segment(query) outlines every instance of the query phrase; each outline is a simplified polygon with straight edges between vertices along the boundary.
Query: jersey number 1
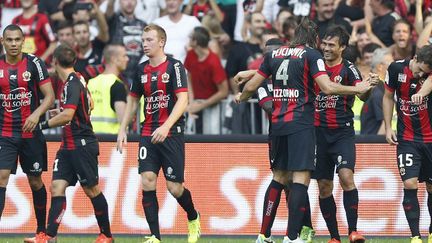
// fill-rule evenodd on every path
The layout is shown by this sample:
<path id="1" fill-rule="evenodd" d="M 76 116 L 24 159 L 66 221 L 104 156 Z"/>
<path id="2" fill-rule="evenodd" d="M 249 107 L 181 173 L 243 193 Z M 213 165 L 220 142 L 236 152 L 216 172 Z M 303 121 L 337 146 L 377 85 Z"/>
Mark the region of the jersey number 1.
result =
<path id="1" fill-rule="evenodd" d="M 287 84 L 288 78 L 289 78 L 288 71 L 289 60 L 288 59 L 284 59 L 286 60 L 283 60 L 278 69 L 276 73 L 276 80 L 278 80 L 282 81 L 284 86 L 288 85 Z"/>

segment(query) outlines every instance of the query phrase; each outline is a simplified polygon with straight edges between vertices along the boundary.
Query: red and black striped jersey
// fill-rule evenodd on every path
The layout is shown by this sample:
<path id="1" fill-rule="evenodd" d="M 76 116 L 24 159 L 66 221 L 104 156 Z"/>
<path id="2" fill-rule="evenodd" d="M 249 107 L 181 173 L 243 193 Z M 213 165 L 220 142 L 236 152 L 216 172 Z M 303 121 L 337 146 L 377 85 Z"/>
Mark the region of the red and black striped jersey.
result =
<path id="1" fill-rule="evenodd" d="M 420 105 L 416 105 L 411 102 L 411 96 L 419 91 L 425 79 L 426 78 L 414 78 L 412 72 L 409 67 L 410 60 L 401 60 L 392 63 L 388 68 L 388 72 L 386 76 L 385 87 L 388 91 L 396 93 L 396 108 L 398 117 L 397 124 L 397 135 L 399 141 L 411 141 L 425 143 L 432 143 L 432 95 L 427 96 Z"/>
<path id="2" fill-rule="evenodd" d="M 0 0 L 0 4 L 3 4 L 3 7 L 6 8 L 21 8 L 21 5 L 20 0 Z"/>
<path id="3" fill-rule="evenodd" d="M 314 78 L 322 75 L 326 75 L 325 65 L 321 55 L 317 50 L 305 46 L 290 47 L 284 46 L 266 54 L 264 61 L 258 71 L 265 78 L 272 76 L 273 90 L 273 105 L 272 124 L 273 134 L 284 135 L 290 134 L 306 128 L 313 128 L 314 122 L 314 103 L 316 95 L 314 85 Z"/>
<path id="4" fill-rule="evenodd" d="M 187 92 L 187 77 L 184 67 L 181 62 L 171 57 L 167 57 L 166 61 L 155 67 L 151 66 L 148 60 L 138 66 L 136 74 L 130 89 L 130 95 L 137 98 L 144 96 L 144 105 L 143 109 L 145 120 L 142 124 L 141 136 L 151 136 L 153 132 L 167 120 L 173 109 L 177 98 L 176 94 L 180 92 Z M 172 127 L 168 135 L 183 134 L 184 130 L 184 116 L 182 116 Z"/>
<path id="5" fill-rule="evenodd" d="M 315 102 L 315 126 L 327 128 L 332 128 L 353 127 L 353 119 L 354 115 L 352 108 L 355 99 L 355 95 L 340 96 L 342 95 L 327 95 L 320 91 L 319 85 L 315 84 L 317 96 Z M 355 86 L 357 83 L 362 81 L 362 77 L 358 69 L 354 65 L 354 64 L 344 59 L 340 64 L 330 67 L 326 65 L 326 69 L 331 81 L 347 86 Z"/>
<path id="6" fill-rule="evenodd" d="M 29 138 L 33 137 L 33 133 L 29 132 L 23 132 L 22 128 L 26 120 L 39 105 L 42 98 L 42 94 L 39 87 L 47 83 L 50 83 L 50 79 L 44 62 L 35 56 L 23 53 L 21 61 L 13 65 L 6 62 L 5 56 L 0 56 L 0 100 L 1 104 L 0 111 L 0 136 L 5 137 L 14 137 Z"/>
<path id="7" fill-rule="evenodd" d="M 91 103 L 90 93 L 88 92 L 86 83 L 83 77 L 78 73 L 70 73 L 64 85 L 61 103 L 61 109 L 72 109 L 76 111 L 70 123 L 66 124 L 63 128 L 63 132 L 61 149 L 72 150 L 79 146 L 83 146 L 89 143 L 97 141 L 92 126 L 90 119 L 90 101 Z"/>

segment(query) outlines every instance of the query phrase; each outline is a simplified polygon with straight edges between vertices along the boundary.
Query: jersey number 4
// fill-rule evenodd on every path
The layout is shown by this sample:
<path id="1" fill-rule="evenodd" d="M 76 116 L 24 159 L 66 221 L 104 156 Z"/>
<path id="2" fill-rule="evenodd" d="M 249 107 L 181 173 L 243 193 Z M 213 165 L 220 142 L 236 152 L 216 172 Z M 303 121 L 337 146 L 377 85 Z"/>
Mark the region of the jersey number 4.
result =
<path id="1" fill-rule="evenodd" d="M 281 64 L 280 64 L 278 69 L 276 73 L 276 80 L 278 80 L 282 81 L 284 86 L 288 85 L 287 84 L 288 78 L 289 78 L 288 71 L 289 60 L 288 59 L 284 59 L 286 60 L 283 60 Z"/>

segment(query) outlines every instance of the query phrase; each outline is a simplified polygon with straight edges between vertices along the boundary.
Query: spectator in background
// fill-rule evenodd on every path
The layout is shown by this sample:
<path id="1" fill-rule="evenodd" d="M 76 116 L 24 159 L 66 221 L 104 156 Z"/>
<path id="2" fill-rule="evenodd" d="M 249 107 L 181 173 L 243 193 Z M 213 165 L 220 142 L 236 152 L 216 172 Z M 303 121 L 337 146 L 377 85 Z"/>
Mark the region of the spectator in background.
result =
<path id="1" fill-rule="evenodd" d="M 283 39 L 286 44 L 287 44 L 294 38 L 295 34 L 295 29 L 297 28 L 298 24 L 295 17 L 293 16 L 292 16 L 284 20 L 282 27 Z"/>
<path id="2" fill-rule="evenodd" d="M 367 76 L 371 70 L 371 65 L 373 54 L 373 52 L 381 46 L 375 43 L 370 43 L 366 45 L 365 45 L 362 51 L 360 60 L 358 61 L 357 66 L 363 76 Z"/>
<path id="3" fill-rule="evenodd" d="M 165 0 L 137 0 L 137 4 L 134 10 L 135 17 L 146 23 L 153 23 L 153 21 L 161 16 L 165 15 L 166 4 Z M 119 1 L 111 1 L 107 0 L 101 2 L 100 7 L 101 11 L 105 12 L 110 7 L 109 4 L 113 4 L 113 8 L 115 12 L 120 11 L 120 5 Z"/>
<path id="4" fill-rule="evenodd" d="M 352 29 L 351 25 L 345 20 L 341 17 L 337 15 L 335 15 L 335 5 L 334 0 L 315 0 L 316 6 L 316 15 L 314 21 L 317 25 L 320 39 L 322 39 L 328 27 L 332 25 L 339 25 L 343 26 L 348 33 L 351 33 Z"/>
<path id="5" fill-rule="evenodd" d="M 254 60 L 262 56 L 261 41 L 261 37 L 266 26 L 266 22 L 264 16 L 260 13 L 256 12 L 249 15 L 247 19 L 249 28 L 250 36 L 245 42 L 239 42 L 232 47 L 228 55 L 226 67 L 232 93 L 236 95 L 239 91 L 239 88 L 232 78 L 240 71 L 247 70 L 248 65 Z M 229 116 L 229 109 L 225 126 L 233 132 L 231 133 L 243 133 L 250 134 L 253 129 L 259 132 L 261 128 L 259 122 L 254 122 L 257 126 L 252 129 L 250 104 L 246 102 L 238 105 L 233 104 L 232 117 Z M 255 110 L 256 111 L 260 112 L 258 105 Z M 254 116 L 258 119 L 262 116 Z"/>
<path id="6" fill-rule="evenodd" d="M 88 82 L 88 90 L 90 91 L 94 104 L 94 108 L 91 113 L 91 117 L 94 133 L 112 134 L 117 134 L 123 117 L 126 106 L 126 98 L 127 94 L 125 85 L 119 78 L 120 73 L 126 70 L 129 58 L 125 47 L 121 45 L 107 45 L 103 52 L 103 56 L 106 64 L 104 72 Z"/>
<path id="7" fill-rule="evenodd" d="M 283 23 L 284 23 L 286 19 L 293 16 L 292 12 L 285 8 L 281 8 L 278 13 L 276 17 L 276 19 L 273 25 L 274 28 L 278 31 L 279 35 L 282 38 L 284 36 L 283 29 Z"/>
<path id="8" fill-rule="evenodd" d="M 221 9 L 224 14 L 224 19 L 222 23 L 222 26 L 224 30 L 229 36 L 231 40 L 234 40 L 234 36 L 235 28 L 237 20 L 237 0 L 219 0 L 218 3 Z"/>
<path id="9" fill-rule="evenodd" d="M 127 81 L 130 85 L 132 83 L 132 79 L 135 73 L 135 69 L 143 55 L 143 51 L 141 43 L 141 37 L 143 29 L 146 25 L 146 23 L 136 17 L 134 11 L 137 5 L 137 0 L 120 0 L 120 10 L 115 14 L 113 10 L 114 6 L 114 0 L 109 0 L 108 8 L 106 14 L 110 28 L 109 27 L 110 44 L 120 44 L 125 47 L 129 60 L 126 70 L 122 70 Z"/>
<path id="10" fill-rule="evenodd" d="M 214 15 L 219 22 L 223 22 L 224 16 L 223 12 L 221 10 L 218 5 L 217 6 L 216 0 L 189 0 L 183 12 L 189 15 L 194 16 L 200 20 L 201 22 L 205 15 L 212 14 Z"/>
<path id="11" fill-rule="evenodd" d="M 79 21 L 73 24 L 73 32 L 75 40 L 77 44 L 76 48 L 77 54 L 77 59 L 74 68 L 78 73 L 84 72 L 88 65 L 96 65 L 102 63 L 102 54 L 105 44 L 108 40 L 108 35 L 106 32 L 100 31 L 98 36 L 92 41 L 90 41 L 90 37 L 89 26 L 88 22 Z"/>
<path id="12" fill-rule="evenodd" d="M 66 19 L 64 15 L 62 10 L 64 5 L 67 1 L 68 0 L 39 0 L 38 3 L 38 7 L 39 11 L 46 14 L 49 18 L 51 24 L 54 30 L 57 31 L 57 30 L 59 23 L 65 21 Z"/>
<path id="13" fill-rule="evenodd" d="M 394 60 L 410 59 L 414 56 L 415 52 L 415 43 L 412 42 L 412 38 L 411 33 L 412 29 L 410 24 L 404 19 L 399 19 L 394 24 L 392 37 L 394 44 L 389 47 L 393 56 Z"/>
<path id="14" fill-rule="evenodd" d="M 34 0 L 21 0 L 21 6 L 23 10 L 23 13 L 14 18 L 12 21 L 13 24 L 20 26 L 23 31 L 25 37 L 22 52 L 33 54 L 45 61 L 53 52 L 56 47 L 55 37 L 50 25 L 48 18 L 44 13 L 38 13 L 38 8 Z"/>
<path id="15" fill-rule="evenodd" d="M 279 0 L 278 3 L 278 4 L 281 8 L 285 8 L 290 10 L 295 16 L 309 16 L 311 12 L 313 3 L 313 0 L 299 0 L 295 1 L 289 0 Z"/>
<path id="16" fill-rule="evenodd" d="M 93 40 L 97 37 L 104 42 L 108 42 L 109 38 L 109 31 L 107 23 L 105 16 L 99 8 L 95 1 L 91 0 L 78 0 L 73 6 L 73 10 L 72 17 L 73 23 L 81 21 L 89 23 L 90 39 Z"/>
<path id="17" fill-rule="evenodd" d="M 58 23 L 56 31 L 56 35 L 57 39 L 60 44 L 67 44 L 72 47 L 75 47 L 75 39 L 73 33 L 73 26 L 70 22 L 66 21 L 63 21 Z"/>
<path id="18" fill-rule="evenodd" d="M 356 45 L 358 52 L 361 53 L 363 52 L 363 47 L 372 42 L 371 41 L 369 34 L 367 33 L 365 28 L 360 28 L 358 29 L 354 27 L 350 37 L 350 44 L 352 45 Z"/>
<path id="19" fill-rule="evenodd" d="M 370 0 L 370 6 L 375 17 L 373 18 L 371 27 L 373 33 L 382 43 L 384 45 L 388 47 L 394 43 L 392 36 L 392 31 L 395 21 L 400 18 L 398 14 L 394 12 L 394 0 Z"/>
<path id="20" fill-rule="evenodd" d="M 338 5 L 336 9 L 335 15 L 340 17 L 342 18 L 349 19 L 352 25 L 354 25 L 355 21 L 359 21 L 363 19 L 364 19 L 365 15 L 364 12 L 365 0 L 341 0 Z"/>
<path id="21" fill-rule="evenodd" d="M 0 21 L 1 19 L 0 26 L 0 33 L 3 33 L 4 28 L 10 24 L 11 24 L 14 18 L 22 13 L 22 9 L 21 7 L 20 0 L 0 0 Z"/>
<path id="22" fill-rule="evenodd" d="M 360 117 L 361 123 L 361 134 L 380 135 L 385 135 L 385 130 L 382 103 L 384 92 L 384 81 L 386 73 L 388 67 L 393 61 L 392 53 L 389 49 L 385 48 L 379 48 L 374 51 L 371 63 L 371 70 L 378 75 L 380 81 L 377 85 L 371 92 L 369 99 L 364 103 L 362 108 Z"/>
<path id="23" fill-rule="evenodd" d="M 214 15 L 206 15 L 202 20 L 202 26 L 206 28 L 210 35 L 210 41 L 208 47 L 209 45 L 210 50 L 219 56 L 219 58 L 225 58 L 226 51 L 226 47 L 230 42 L 230 38 L 228 34 L 224 31 L 221 24 L 216 18 Z"/>
<path id="24" fill-rule="evenodd" d="M 195 27 L 202 25 L 197 18 L 193 16 L 186 15 L 181 12 L 182 0 L 166 0 L 166 10 L 168 15 L 157 19 L 153 23 L 160 26 L 166 31 L 167 36 L 167 40 L 165 48 L 166 55 L 171 55 L 182 62 L 185 60 L 186 54 L 186 47 L 189 41 L 189 37 Z"/>
<path id="25" fill-rule="evenodd" d="M 185 62 L 185 67 L 188 71 L 189 89 L 189 101 L 188 112 L 191 117 L 196 116 L 195 123 L 195 131 L 199 134 L 221 134 L 220 130 L 221 126 L 220 121 L 221 108 L 217 105 L 220 101 L 227 97 L 229 91 L 227 79 L 219 57 L 209 49 L 210 36 L 207 30 L 203 27 L 195 27 L 190 39 L 190 44 L 191 50 L 188 51 Z"/>

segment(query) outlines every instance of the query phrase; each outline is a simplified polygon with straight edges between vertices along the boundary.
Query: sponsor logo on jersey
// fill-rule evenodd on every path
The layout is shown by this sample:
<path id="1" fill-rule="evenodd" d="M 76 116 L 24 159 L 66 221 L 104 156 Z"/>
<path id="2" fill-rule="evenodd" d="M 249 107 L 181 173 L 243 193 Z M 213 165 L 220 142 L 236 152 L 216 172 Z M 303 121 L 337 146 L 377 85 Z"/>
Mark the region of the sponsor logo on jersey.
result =
<path id="1" fill-rule="evenodd" d="M 399 73 L 398 76 L 398 82 L 405 83 L 407 78 L 407 75 L 402 73 Z"/>

